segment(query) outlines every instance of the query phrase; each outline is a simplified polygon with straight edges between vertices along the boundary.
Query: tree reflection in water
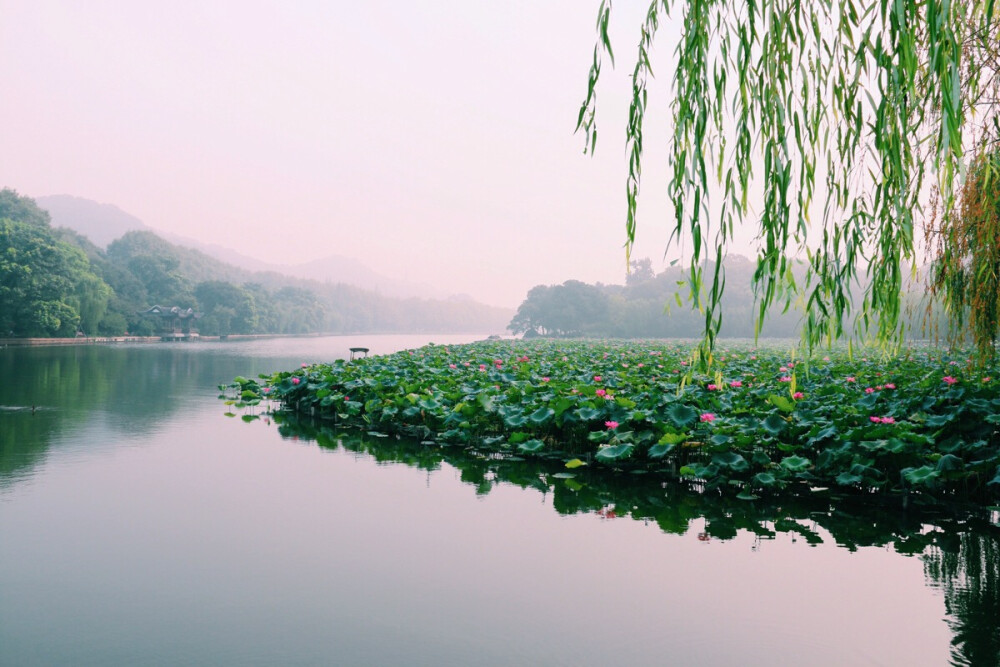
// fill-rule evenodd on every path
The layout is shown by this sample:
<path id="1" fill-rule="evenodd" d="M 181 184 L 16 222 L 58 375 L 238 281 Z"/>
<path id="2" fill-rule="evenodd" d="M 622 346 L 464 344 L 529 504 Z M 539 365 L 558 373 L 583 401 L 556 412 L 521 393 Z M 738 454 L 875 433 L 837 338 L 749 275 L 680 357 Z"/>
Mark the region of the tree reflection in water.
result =
<path id="1" fill-rule="evenodd" d="M 988 532 L 970 531 L 951 533 L 930 547 L 924 557 L 924 570 L 929 583 L 940 588 L 944 594 L 949 625 L 954 634 L 952 641 L 952 660 L 955 665 L 1000 665 L 1000 561 L 1000 540 L 995 529 Z M 994 525 L 1000 513 L 993 511 Z"/>
<path id="2" fill-rule="evenodd" d="M 949 627 L 953 630 L 952 659 L 955 665 L 1000 665 L 1000 512 L 983 508 L 911 504 L 907 509 L 894 500 L 867 497 L 836 497 L 826 492 L 747 501 L 725 496 L 697 492 L 662 475 L 640 471 L 609 471 L 585 466 L 568 472 L 561 459 L 523 458 L 457 447 L 444 447 L 402 439 L 339 429 L 331 424 L 284 413 L 273 415 L 283 437 L 317 442 L 320 447 L 363 453 L 382 463 L 398 463 L 433 472 L 446 464 L 458 469 L 462 481 L 475 487 L 477 494 L 485 495 L 498 484 L 510 484 L 552 495 L 554 509 L 561 514 L 592 513 L 605 520 L 626 518 L 656 523 L 665 533 L 684 534 L 697 522 L 700 541 L 734 539 L 740 531 L 747 531 L 763 541 L 784 532 L 813 545 L 825 542 L 818 528 L 833 537 L 837 546 L 853 551 L 865 546 L 888 547 L 903 555 L 922 556 L 927 584 L 943 591 Z"/>

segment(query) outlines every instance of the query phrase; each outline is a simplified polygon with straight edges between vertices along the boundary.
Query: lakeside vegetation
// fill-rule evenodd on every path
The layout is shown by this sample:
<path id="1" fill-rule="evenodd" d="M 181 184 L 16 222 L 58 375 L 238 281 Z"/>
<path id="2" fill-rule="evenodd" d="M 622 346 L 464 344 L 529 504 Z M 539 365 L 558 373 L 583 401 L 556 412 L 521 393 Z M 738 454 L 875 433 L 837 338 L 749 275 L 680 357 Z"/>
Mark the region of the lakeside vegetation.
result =
<path id="1" fill-rule="evenodd" d="M 312 365 L 255 379 L 238 377 L 223 396 L 233 406 L 254 409 L 262 403 L 376 433 L 415 437 L 428 444 L 474 447 L 511 455 L 560 459 L 567 472 L 588 464 L 674 475 L 699 491 L 719 491 L 742 499 L 831 488 L 863 494 L 884 493 L 994 503 L 1000 496 L 1000 368 L 973 364 L 970 358 L 927 348 L 913 348 L 891 359 L 840 352 L 801 360 L 792 352 L 736 346 L 719 350 L 708 374 L 697 369 L 690 345 L 666 342 L 492 341 L 457 346 L 430 346 L 379 357 Z"/>
<path id="2" fill-rule="evenodd" d="M 354 286 L 297 279 L 270 272 L 251 272 L 219 261 L 199 251 L 172 244 L 149 231 L 130 231 L 109 244 L 106 251 L 70 229 L 52 227 L 49 214 L 31 199 L 5 188 L 0 191 L 0 336 L 35 337 L 73 337 L 79 330 L 91 336 L 153 335 L 153 323 L 139 314 L 155 304 L 194 309 L 202 314 L 197 327 L 204 334 L 395 332 L 449 330 L 458 333 L 503 330 L 511 311 L 464 299 L 435 300 L 390 298 Z"/>
<path id="3" fill-rule="evenodd" d="M 589 283 L 573 280 L 554 285 L 537 285 L 530 290 L 507 327 L 515 334 L 530 337 L 663 338 L 691 338 L 703 330 L 706 315 L 690 305 L 691 297 L 686 271 L 675 265 L 655 274 L 648 258 L 633 262 L 624 285 Z M 755 331 L 758 315 L 758 300 L 754 292 L 755 263 L 739 254 L 725 258 L 726 289 L 721 298 L 723 310 L 719 324 L 719 336 L 727 338 L 798 338 L 804 314 L 802 303 L 790 298 L 785 308 L 769 313 L 761 323 L 760 331 Z M 935 337 L 946 333 L 947 323 L 940 306 L 933 307 L 926 295 L 924 276 L 920 275 L 907 283 L 902 316 L 907 324 L 905 331 L 908 337 Z M 847 330 L 854 329 L 855 317 L 845 320 Z M 804 279 L 804 268 L 800 266 L 796 272 Z"/>

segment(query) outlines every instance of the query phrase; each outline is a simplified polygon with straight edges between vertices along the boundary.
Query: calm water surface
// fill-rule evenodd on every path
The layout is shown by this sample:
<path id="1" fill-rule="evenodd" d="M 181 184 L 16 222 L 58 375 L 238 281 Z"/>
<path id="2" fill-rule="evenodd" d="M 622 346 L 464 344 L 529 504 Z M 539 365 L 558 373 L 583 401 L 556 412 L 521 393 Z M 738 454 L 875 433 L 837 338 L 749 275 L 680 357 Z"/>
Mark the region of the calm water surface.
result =
<path id="1" fill-rule="evenodd" d="M 497 460 L 474 453 L 338 432 L 326 425 L 226 418 L 216 385 L 238 375 L 252 375 L 345 356 L 350 346 L 365 345 L 377 354 L 434 342 L 468 342 L 472 337 L 423 335 L 313 338 L 224 343 L 0 350 L 0 665 L 338 664 L 343 665 L 889 665 L 999 664 L 1000 653 L 1000 545 L 995 511 L 961 517 L 810 499 L 775 505 L 713 499 L 681 491 L 644 476 L 582 472 L 568 479 L 558 464 Z"/>

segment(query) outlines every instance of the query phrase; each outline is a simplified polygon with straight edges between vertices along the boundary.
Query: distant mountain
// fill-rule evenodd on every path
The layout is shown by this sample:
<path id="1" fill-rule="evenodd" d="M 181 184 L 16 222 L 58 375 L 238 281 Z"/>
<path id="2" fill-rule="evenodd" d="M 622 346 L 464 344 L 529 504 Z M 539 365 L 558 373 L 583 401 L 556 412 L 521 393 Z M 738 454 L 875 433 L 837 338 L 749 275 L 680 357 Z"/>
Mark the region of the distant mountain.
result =
<path id="1" fill-rule="evenodd" d="M 99 203 L 88 199 L 67 195 L 51 195 L 35 198 L 36 202 L 40 208 L 47 210 L 50 214 L 52 227 L 64 227 L 75 231 L 85 236 L 96 245 L 103 248 L 129 231 L 148 231 L 152 229 L 136 217 L 111 204 Z"/>
<path id="2" fill-rule="evenodd" d="M 197 250 L 203 254 L 248 272 L 268 272 L 321 283 L 341 283 L 356 286 L 385 296 L 399 298 L 447 298 L 450 294 L 426 284 L 394 279 L 381 274 L 353 258 L 338 255 L 300 264 L 277 264 L 265 262 L 242 254 L 228 248 L 151 228 L 136 217 L 111 204 L 103 204 L 84 198 L 67 195 L 50 195 L 36 198 L 37 205 L 50 213 L 52 226 L 66 228 L 81 234 L 103 249 L 130 231 L 150 231 L 176 245 Z M 226 271 L 228 279 L 237 279 L 238 272 Z"/>
<path id="3" fill-rule="evenodd" d="M 325 258 L 301 264 L 275 266 L 270 269 L 284 274 L 325 283 L 340 283 L 351 284 L 387 296 L 399 298 L 417 297 L 438 299 L 449 297 L 448 293 L 424 283 L 409 282 L 390 278 L 378 273 L 355 259 L 339 255 L 332 255 Z"/>

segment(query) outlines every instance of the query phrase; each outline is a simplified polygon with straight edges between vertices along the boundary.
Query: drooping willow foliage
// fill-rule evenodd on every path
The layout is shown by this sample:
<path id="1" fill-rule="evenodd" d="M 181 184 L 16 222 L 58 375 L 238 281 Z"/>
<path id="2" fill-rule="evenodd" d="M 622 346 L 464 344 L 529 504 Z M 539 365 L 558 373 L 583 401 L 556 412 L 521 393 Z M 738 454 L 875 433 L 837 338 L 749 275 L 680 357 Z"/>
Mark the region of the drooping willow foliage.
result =
<path id="1" fill-rule="evenodd" d="M 671 16 L 681 26 L 679 40 L 664 44 L 676 54 L 672 85 L 669 195 L 675 214 L 669 243 L 691 248 L 688 283 L 693 301 L 705 314 L 705 351 L 710 354 L 722 319 L 720 302 L 725 283 L 723 260 L 738 226 L 752 225 L 758 242 L 755 287 L 758 299 L 757 331 L 768 309 L 777 302 L 804 306 L 803 340 L 810 348 L 843 337 L 873 337 L 889 347 L 903 339 L 902 293 L 906 275 L 917 271 L 914 229 L 922 223 L 931 190 L 938 192 L 944 217 L 951 216 L 964 174 L 963 154 L 974 144 L 1000 146 L 1000 16 L 992 0 L 885 0 L 870 3 L 828 0 L 653 0 L 641 26 L 626 136 L 628 153 L 626 251 L 635 240 L 649 81 L 653 75 L 650 56 L 660 25 Z M 608 29 L 613 1 L 601 0 L 597 22 L 598 40 L 577 127 L 585 132 L 587 152 L 596 147 L 596 89 L 604 59 L 614 60 Z"/>
<path id="2" fill-rule="evenodd" d="M 950 337 L 953 342 L 963 342 L 968 335 L 975 345 L 980 361 L 991 360 L 996 354 L 995 340 L 1000 330 L 1000 148 L 990 153 L 980 152 L 973 157 L 966 179 L 957 192 L 957 205 L 946 215 L 934 219 L 926 229 L 928 245 L 934 252 L 930 288 L 942 296 L 950 317 Z"/>

